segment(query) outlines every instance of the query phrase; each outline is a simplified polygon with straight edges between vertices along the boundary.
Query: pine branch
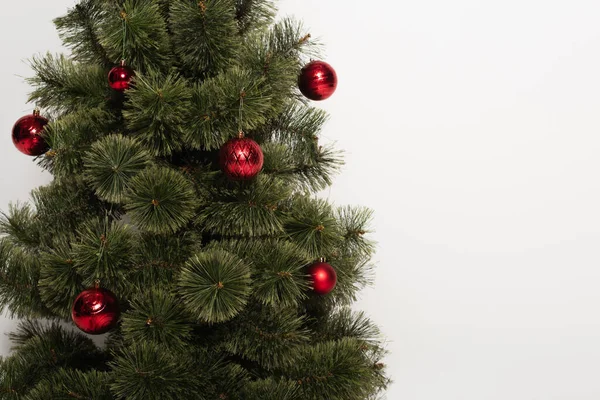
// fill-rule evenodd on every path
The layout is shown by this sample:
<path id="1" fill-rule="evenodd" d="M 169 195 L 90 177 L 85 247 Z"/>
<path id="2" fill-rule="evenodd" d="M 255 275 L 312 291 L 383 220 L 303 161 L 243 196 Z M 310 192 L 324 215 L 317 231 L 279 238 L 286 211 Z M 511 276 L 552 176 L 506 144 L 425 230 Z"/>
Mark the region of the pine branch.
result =
<path id="1" fill-rule="evenodd" d="M 41 298 L 46 307 L 58 316 L 66 320 L 70 318 L 70 310 L 75 299 L 83 287 L 82 278 L 77 272 L 74 265 L 73 252 L 69 244 L 69 239 L 65 239 L 54 248 L 41 253 L 41 265 L 40 278 L 38 283 Z"/>
<path id="2" fill-rule="evenodd" d="M 304 318 L 297 315 L 294 309 L 270 308 L 248 313 L 237 319 L 232 327 L 232 332 L 225 344 L 225 348 L 228 352 L 258 363 L 264 370 L 271 371 L 275 369 L 289 368 L 296 360 L 296 355 L 301 345 L 307 343 L 309 334 L 307 330 L 303 328 Z"/>
<path id="3" fill-rule="evenodd" d="M 326 201 L 319 199 L 313 199 L 306 197 L 301 197 L 294 200 L 289 207 L 289 216 L 285 225 L 285 229 L 289 236 L 298 246 L 306 250 L 315 259 L 326 256 L 334 252 L 341 242 L 342 235 L 332 207 Z"/>
<path id="4" fill-rule="evenodd" d="M 60 369 L 48 377 L 44 377 L 27 396 L 27 400 L 112 400 L 114 399 L 109 386 L 112 381 L 112 376 L 106 372 L 93 371 L 83 372 L 78 370 L 64 369 Z"/>
<path id="5" fill-rule="evenodd" d="M 299 355 L 297 363 L 294 364 L 289 377 L 297 382 L 302 394 L 302 399 L 311 400 L 322 399 L 325 392 L 328 400 L 364 400 L 376 394 L 387 386 L 387 380 L 382 376 L 381 369 L 376 358 L 363 348 L 361 343 L 353 339 L 346 338 L 341 340 L 307 345 L 303 347 Z"/>
<path id="6" fill-rule="evenodd" d="M 263 172 L 272 176 L 287 180 L 298 186 L 301 191 L 311 191 L 316 192 L 324 189 L 330 186 L 333 181 L 333 175 L 339 171 L 342 160 L 338 151 L 334 150 L 331 146 L 325 147 L 317 146 L 315 141 L 314 149 L 304 152 L 309 149 L 293 148 L 282 144 L 274 143 L 268 143 L 262 147 L 265 157 Z"/>
<path id="7" fill-rule="evenodd" d="M 209 398 L 203 396 L 205 384 L 202 373 L 196 369 L 195 363 L 189 353 L 176 353 L 169 349 L 154 344 L 142 342 L 131 345 L 114 354 L 115 360 L 109 364 L 113 371 L 115 382 L 110 386 L 116 398 L 136 400 L 192 399 L 204 400 Z"/>
<path id="8" fill-rule="evenodd" d="M 249 240 L 245 238 L 236 240 L 215 243 L 213 247 L 220 247 L 236 254 L 242 258 L 253 260 L 253 297 L 264 305 L 274 307 L 297 307 L 299 303 L 307 298 L 306 292 L 309 288 L 306 278 L 305 266 L 312 261 L 311 257 L 299 247 L 287 241 L 271 239 L 267 240 Z"/>
<path id="9" fill-rule="evenodd" d="M 267 379 L 254 381 L 248 384 L 244 389 L 244 399 L 251 400 L 303 400 L 300 390 L 296 382 L 290 381 L 291 380 L 269 378 Z"/>
<path id="10" fill-rule="evenodd" d="M 38 247 L 40 243 L 39 233 L 37 230 L 34 222 L 35 214 L 30 205 L 18 203 L 14 204 L 10 203 L 8 213 L 2 212 L 0 215 L 0 235 L 6 235 L 6 240 L 17 246 L 21 246 L 25 248 L 34 249 Z"/>
<path id="11" fill-rule="evenodd" d="M 80 172 L 83 167 L 83 159 L 90 143 L 96 140 L 103 133 L 110 131 L 115 125 L 114 116 L 99 108 L 89 110 L 84 109 L 68 114 L 57 120 L 50 123 L 45 130 L 51 150 L 41 159 L 39 164 L 51 172 L 57 177 L 69 177 Z"/>
<path id="12" fill-rule="evenodd" d="M 119 292 L 126 282 L 126 271 L 131 268 L 131 258 L 130 250 L 132 246 L 133 235 L 129 227 L 119 222 L 110 222 L 108 217 L 103 219 L 97 218 L 84 222 L 77 230 L 77 239 L 72 243 L 74 268 L 82 278 L 84 286 L 91 287 L 96 280 L 100 280 L 102 287 Z"/>
<path id="13" fill-rule="evenodd" d="M 172 293 L 159 289 L 155 290 L 141 287 L 131 301 L 131 308 L 123 317 L 122 327 L 125 339 L 131 343 L 151 342 L 166 348 L 171 348 L 183 352 L 189 347 L 189 339 L 192 326 L 188 323 L 189 317 L 183 308 L 179 299 Z"/>
<path id="14" fill-rule="evenodd" d="M 229 237 L 236 237 L 241 236 L 245 237 L 280 236 L 283 232 L 282 216 L 278 205 L 291 195 L 291 189 L 287 183 L 280 180 L 270 178 L 266 176 L 260 176 L 250 185 L 237 185 L 228 190 L 224 189 L 216 190 L 213 196 L 213 200 L 199 212 L 196 223 L 203 232 Z"/>
<path id="15" fill-rule="evenodd" d="M 4 393 L 14 394 L 17 399 L 27 398 L 28 392 L 39 382 L 52 376 L 58 370 L 62 368 L 76 369 L 82 371 L 88 371 L 94 369 L 101 371 L 105 370 L 106 356 L 93 343 L 90 339 L 80 334 L 66 331 L 57 324 L 44 325 L 33 321 L 25 321 L 20 324 L 17 332 L 10 335 L 15 344 L 15 354 L 2 362 L 2 379 L 0 379 L 0 397 Z"/>
<path id="16" fill-rule="evenodd" d="M 121 203 L 130 185 L 131 179 L 147 166 L 151 159 L 150 154 L 139 144 L 135 140 L 119 135 L 110 135 L 92 145 L 91 150 L 85 154 L 85 172 L 87 180 L 95 190 L 96 195 L 104 200 L 115 203 Z"/>
<path id="17" fill-rule="evenodd" d="M 32 193 L 33 204 L 37 212 L 34 221 L 39 233 L 41 243 L 50 247 L 64 238 L 66 233 L 74 232 L 82 222 L 94 217 L 105 213 L 105 208 L 81 178 L 76 176 L 53 181 L 48 185 L 35 189 Z"/>
<path id="18" fill-rule="evenodd" d="M 49 111 L 60 113 L 67 113 L 82 109 L 103 108 L 111 97 L 111 93 L 106 83 L 106 73 L 104 69 L 95 65 L 83 65 L 68 59 L 63 55 L 55 56 L 49 53 L 42 57 L 34 57 L 29 64 L 36 74 L 32 77 L 27 79 L 28 83 L 35 88 L 29 97 L 29 101 Z"/>
<path id="19" fill-rule="evenodd" d="M 275 4 L 271 1 L 257 0 L 236 0 L 236 10 L 235 17 L 238 23 L 239 28 L 239 32 L 242 36 L 252 30 L 259 29 L 266 27 L 272 23 L 277 11 Z"/>
<path id="20" fill-rule="evenodd" d="M 344 248 L 347 253 L 360 255 L 371 256 L 374 251 L 374 243 L 364 236 L 371 232 L 370 228 L 370 224 L 373 217 L 373 211 L 365 207 L 353 207 L 347 206 L 339 208 L 337 212 L 344 238 Z"/>
<path id="21" fill-rule="evenodd" d="M 273 25 L 267 32 L 260 31 L 247 37 L 241 56 L 241 64 L 249 67 L 256 75 L 264 78 L 272 95 L 272 109 L 269 118 L 274 118 L 281 113 L 293 98 L 301 99 L 297 88 L 298 74 L 302 66 L 301 55 L 318 56 L 318 47 L 314 41 L 310 40 L 310 35 L 305 32 L 301 24 L 291 19 L 285 19 Z"/>
<path id="22" fill-rule="evenodd" d="M 40 264 L 36 256 L 11 243 L 10 241 L 4 238 L 0 240 L 0 309 L 7 309 L 9 313 L 12 317 L 16 316 L 20 318 L 29 317 L 38 317 L 47 315 L 47 310 L 39 298 L 39 293 L 37 289 L 37 283 L 39 275 Z"/>
<path id="23" fill-rule="evenodd" d="M 65 46 L 71 49 L 73 59 L 84 64 L 99 64 L 105 68 L 109 68 L 113 62 L 108 56 L 107 52 L 100 43 L 98 36 L 99 22 L 103 16 L 103 11 L 100 3 L 93 0 L 83 0 L 69 11 L 65 16 L 55 19 L 54 23 Z"/>
<path id="24" fill-rule="evenodd" d="M 369 346 L 376 348 L 380 346 L 382 337 L 379 328 L 366 316 L 364 312 L 355 312 L 349 307 L 343 307 L 310 325 L 315 332 L 315 338 L 319 341 L 325 341 L 338 340 L 345 337 L 358 340 Z"/>
<path id="25" fill-rule="evenodd" d="M 135 86 L 127 92 L 127 98 L 126 107 L 123 113 L 127 126 L 134 136 L 156 156 L 167 156 L 182 149 L 183 145 L 182 138 L 185 132 L 184 125 L 188 111 L 191 93 L 185 81 L 175 75 L 162 76 L 159 72 L 152 71 L 145 75 L 139 74 L 135 79 Z"/>
<path id="26" fill-rule="evenodd" d="M 167 30 L 167 26 L 162 14 L 159 2 L 152 0 L 126 0 L 120 4 L 107 4 L 103 12 L 98 33 L 98 37 L 103 48 L 105 48 L 109 59 L 116 63 L 123 58 L 124 53 L 127 61 L 137 72 L 144 73 L 149 70 L 161 70 L 166 71 L 171 53 Z"/>
<path id="27" fill-rule="evenodd" d="M 144 231 L 161 234 L 174 233 L 188 223 L 194 215 L 199 202 L 193 184 L 180 173 L 172 169 L 164 167 L 153 167 L 143 171 L 133 178 L 130 183 L 130 189 L 125 200 L 125 207 L 136 226 Z"/>
<path id="28" fill-rule="evenodd" d="M 210 76 L 225 70 L 230 66 L 237 63 L 235 57 L 241 44 L 235 19 L 235 6 L 233 0 L 202 0 L 198 1 L 186 0 L 178 0 L 173 2 L 170 11 L 170 28 L 173 33 L 172 39 L 174 51 L 181 61 L 183 69 L 194 76 L 201 77 Z"/>
<path id="29" fill-rule="evenodd" d="M 224 322 L 231 319 L 244 309 L 250 293 L 250 269 L 242 260 L 231 254 L 220 250 L 213 250 L 205 253 L 201 253 L 190 260 L 183 269 L 177 285 L 183 302 L 187 310 L 198 319 L 210 323 Z"/>
<path id="30" fill-rule="evenodd" d="M 254 75 L 251 71 L 236 67 L 232 68 L 212 78 L 206 80 L 200 85 L 195 85 L 193 91 L 191 112 L 187 119 L 190 128 L 186 132 L 186 142 L 191 144 L 194 148 L 211 150 L 219 148 L 229 139 L 235 136 L 240 130 L 248 132 L 266 122 L 274 107 L 272 93 L 266 85 L 263 77 Z M 243 103 L 241 121 L 240 119 L 240 108 Z"/>
<path id="31" fill-rule="evenodd" d="M 141 287 L 169 287 L 174 280 L 174 276 L 179 272 L 182 267 L 198 248 L 201 241 L 194 232 L 189 231 L 175 235 L 167 235 L 141 234 L 137 237 L 133 251 L 133 269 L 128 275 L 128 281 L 132 283 L 134 293 Z"/>

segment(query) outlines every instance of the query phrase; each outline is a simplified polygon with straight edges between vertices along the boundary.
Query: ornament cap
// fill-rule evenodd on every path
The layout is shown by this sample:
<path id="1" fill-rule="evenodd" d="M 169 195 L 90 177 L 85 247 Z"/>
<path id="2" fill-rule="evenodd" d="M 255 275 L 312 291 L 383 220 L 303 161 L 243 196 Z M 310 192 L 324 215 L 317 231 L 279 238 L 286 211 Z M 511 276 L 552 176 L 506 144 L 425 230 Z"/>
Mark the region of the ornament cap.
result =
<path id="1" fill-rule="evenodd" d="M 101 284 L 101 283 L 100 279 L 96 279 L 95 281 L 94 279 L 94 287 L 95 289 L 99 289 Z"/>
<path id="2" fill-rule="evenodd" d="M 238 137 L 239 139 L 243 139 L 245 136 L 245 134 L 241 129 L 238 133 Z"/>
<path id="3" fill-rule="evenodd" d="M 123 58 L 120 62 L 120 66 L 123 67 L 127 66 L 126 65 L 126 60 L 124 59 Z"/>
<path id="4" fill-rule="evenodd" d="M 36 107 L 33 111 L 33 115 L 37 117 L 38 115 L 39 117 L 41 113 L 40 109 Z"/>

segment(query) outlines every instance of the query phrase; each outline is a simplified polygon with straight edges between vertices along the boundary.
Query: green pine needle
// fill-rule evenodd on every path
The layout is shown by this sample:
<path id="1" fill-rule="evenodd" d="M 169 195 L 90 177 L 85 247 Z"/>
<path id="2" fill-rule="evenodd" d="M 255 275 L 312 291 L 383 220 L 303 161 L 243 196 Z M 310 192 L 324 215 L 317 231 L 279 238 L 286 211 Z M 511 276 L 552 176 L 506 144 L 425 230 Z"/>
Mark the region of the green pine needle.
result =
<path id="1" fill-rule="evenodd" d="M 98 218 L 85 223 L 77 230 L 77 239 L 72 242 L 74 266 L 83 279 L 83 285 L 90 288 L 96 280 L 100 280 L 102 287 L 118 291 L 125 283 L 125 274 L 131 266 L 131 257 L 130 250 L 132 246 L 133 235 L 130 227 L 119 222 L 109 222 L 108 218 L 102 219 Z"/>
<path id="2" fill-rule="evenodd" d="M 221 250 L 214 250 L 197 255 L 192 258 L 183 269 L 178 284 L 178 289 L 184 303 L 189 312 L 200 320 L 210 323 L 217 323 L 226 321 L 231 319 L 244 309 L 251 290 L 250 269 L 243 261 L 234 255 Z"/>
<path id="3" fill-rule="evenodd" d="M 85 167 L 86 176 L 99 198 L 115 203 L 121 203 L 131 180 L 135 175 L 146 167 L 150 161 L 150 155 L 144 148 L 133 139 L 119 135 L 110 135 L 93 144 L 91 150 L 86 154 Z"/>
<path id="4" fill-rule="evenodd" d="M 194 215 L 199 202 L 192 182 L 180 173 L 172 169 L 164 167 L 152 167 L 143 171 L 133 178 L 130 183 L 130 190 L 125 200 L 125 207 L 134 224 L 142 230 L 160 234 L 174 233 L 188 223 Z"/>
<path id="5" fill-rule="evenodd" d="M 179 299 L 171 293 L 161 290 L 144 290 L 144 288 L 138 288 L 138 294 L 131 300 L 131 309 L 123 315 L 122 327 L 125 339 L 132 343 L 139 343 L 149 341 L 164 346 L 184 351 L 189 344 L 187 343 L 192 327 L 187 322 L 188 316 L 185 312 Z"/>

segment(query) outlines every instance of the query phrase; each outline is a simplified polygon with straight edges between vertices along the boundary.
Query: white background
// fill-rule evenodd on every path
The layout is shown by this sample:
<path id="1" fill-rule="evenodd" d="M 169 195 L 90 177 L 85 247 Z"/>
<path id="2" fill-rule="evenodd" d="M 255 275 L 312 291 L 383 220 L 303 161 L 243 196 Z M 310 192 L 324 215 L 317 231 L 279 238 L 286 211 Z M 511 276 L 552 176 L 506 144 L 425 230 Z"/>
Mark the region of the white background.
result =
<path id="1" fill-rule="evenodd" d="M 323 135 L 346 151 L 347 166 L 328 195 L 338 204 L 362 204 L 376 209 L 375 236 L 379 243 L 377 280 L 374 288 L 366 291 L 357 307 L 368 311 L 389 340 L 389 371 L 396 382 L 387 394 L 390 400 L 597 400 L 600 396 L 600 205 L 600 23 L 600 4 L 595 0 L 437 0 L 399 1 L 283 0 L 282 13 L 298 16 L 327 46 L 327 59 L 336 69 L 341 82 L 337 92 L 329 101 L 318 103 L 333 115 Z M 9 200 L 27 200 L 29 191 L 50 178 L 12 147 L 9 130 L 16 119 L 32 109 L 24 103 L 28 89 L 19 76 L 31 74 L 23 60 L 38 52 L 59 50 L 59 42 L 50 20 L 74 4 L 73 0 L 32 1 L 3 3 L 0 24 L 2 102 L 0 116 L 0 207 L 6 211 Z M 1 331 L 11 331 L 13 322 L 2 320 Z M 0 349 L 8 351 L 3 337 Z"/>

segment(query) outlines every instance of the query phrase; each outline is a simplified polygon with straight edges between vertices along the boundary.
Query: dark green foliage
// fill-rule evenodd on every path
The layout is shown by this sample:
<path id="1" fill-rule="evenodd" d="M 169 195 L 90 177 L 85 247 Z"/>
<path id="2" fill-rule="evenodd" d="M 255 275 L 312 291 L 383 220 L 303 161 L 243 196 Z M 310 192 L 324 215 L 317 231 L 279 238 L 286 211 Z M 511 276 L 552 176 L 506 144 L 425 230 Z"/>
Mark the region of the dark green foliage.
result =
<path id="1" fill-rule="evenodd" d="M 134 223 L 141 229 L 155 233 L 173 233 L 187 224 L 193 216 L 199 201 L 196 195 L 193 184 L 179 172 L 165 167 L 153 167 L 143 171 L 130 181 L 130 189 L 126 201 L 126 208 Z"/>
<path id="2" fill-rule="evenodd" d="M 49 318 L 44 322 L 25 321 L 11 338 L 15 344 L 12 356 L 0 361 L 0 400 L 82 399 L 89 400 L 377 400 L 389 383 L 382 360 L 386 354 L 378 328 L 362 313 L 350 309 L 360 289 L 372 281 L 374 244 L 369 237 L 372 212 L 364 207 L 338 207 L 314 195 L 329 186 L 343 162 L 339 152 L 320 138 L 329 115 L 310 104 L 298 91 L 298 72 L 310 58 L 319 58 L 319 47 L 300 23 L 289 18 L 274 22 L 276 9 L 273 0 L 82 0 L 54 22 L 70 56 L 45 54 L 32 59 L 31 98 L 51 120 L 44 132 L 52 150 L 35 161 L 55 177 L 53 182 L 32 192 L 32 205 L 14 203 L 0 218 L 0 308 L 19 318 Z M 83 335 L 61 328 L 56 321 L 70 322 L 71 306 L 79 292 L 97 283 L 115 293 L 121 305 L 121 319 L 100 350 Z M 231 182 L 219 168 L 219 148 L 241 131 L 261 145 L 266 159 L 261 173 L 249 182 Z M 337 272 L 337 288 L 323 297 L 312 291 L 306 268 L 324 256 Z M 130 88 L 122 92 L 110 89 L 106 75 L 123 57 L 136 73 Z"/>
<path id="3" fill-rule="evenodd" d="M 109 384 L 111 381 L 110 373 L 104 372 L 93 371 L 83 372 L 78 370 L 60 369 L 58 371 L 42 379 L 31 392 L 28 393 L 26 400 L 71 400 L 75 399 L 106 400 L 113 400 L 114 398 L 110 390 Z"/>
<path id="4" fill-rule="evenodd" d="M 259 176 L 251 187 L 241 186 L 233 190 L 217 193 L 214 199 L 204 208 L 200 211 L 197 222 L 205 231 L 224 236 L 235 236 L 254 237 L 270 235 L 281 235 L 283 231 L 282 215 L 278 208 L 278 204 L 291 194 L 291 189 L 284 181 Z"/>
<path id="5" fill-rule="evenodd" d="M 41 243 L 51 247 L 58 241 L 62 241 L 65 235 L 73 232 L 79 227 L 81 223 L 104 213 L 104 208 L 102 204 L 88 187 L 83 179 L 76 176 L 54 181 L 50 184 L 36 189 L 32 192 L 33 203 L 37 212 L 33 219 L 38 230 Z"/>
<path id="6" fill-rule="evenodd" d="M 118 203 L 122 201 L 130 181 L 135 175 L 146 167 L 150 161 L 150 156 L 146 150 L 134 140 L 120 135 L 111 135 L 93 144 L 91 150 L 86 154 L 85 167 L 87 179 L 95 190 L 96 195 L 100 198 L 109 202 Z"/>
<path id="7" fill-rule="evenodd" d="M 275 141 L 264 146 L 265 159 L 264 172 L 294 181 L 308 190 L 320 190 L 329 186 L 332 182 L 332 178 L 342 164 L 341 154 L 330 146 L 320 146 L 318 135 L 327 120 L 327 114 L 322 110 L 303 106 L 298 102 L 293 102 L 279 116 L 260 128 L 257 133 L 262 139 Z"/>
<path id="8" fill-rule="evenodd" d="M 18 247 L 5 238 L 0 239 L 0 309 L 7 309 L 10 315 L 21 318 L 26 317 L 37 317 L 45 315 L 45 309 L 40 300 L 37 285 L 40 265 L 37 256 Z"/>
<path id="9" fill-rule="evenodd" d="M 360 342 L 353 339 L 345 338 L 340 340 L 306 345 L 300 349 L 297 361 L 292 367 L 289 377 L 298 382 L 302 400 L 366 400 L 376 393 L 376 388 L 385 384 L 386 380 L 381 374 L 380 367 L 367 349 Z"/>
<path id="10" fill-rule="evenodd" d="M 125 283 L 126 272 L 131 264 L 131 256 L 129 252 L 132 244 L 132 234 L 130 228 L 122 223 L 114 221 L 110 222 L 108 218 L 100 218 L 84 223 L 77 231 L 77 239 L 72 242 L 74 267 L 83 278 L 83 284 L 87 287 L 93 286 L 96 280 L 100 280 L 102 287 L 116 290 L 121 288 Z"/>
<path id="11" fill-rule="evenodd" d="M 45 326 L 36 322 L 26 321 L 21 323 L 18 331 L 10 336 L 15 344 L 15 354 L 9 358 L 3 361 L 1 370 L 4 376 L 0 381 L 0 393 L 10 393 L 20 395 L 16 397 L 5 397 L 19 399 L 41 381 L 49 378 L 61 368 L 70 368 L 85 371 L 96 369 L 101 370 L 105 369 L 106 357 L 89 339 L 79 334 L 68 332 L 55 323 Z"/>
<path id="12" fill-rule="evenodd" d="M 273 241 L 262 244 L 255 249 L 249 257 L 254 260 L 253 276 L 254 288 L 253 296 L 263 304 L 275 307 L 295 307 L 303 300 L 307 298 L 308 284 L 304 270 L 305 266 L 311 262 L 311 257 L 296 246 L 289 242 L 283 241 Z"/>
<path id="13" fill-rule="evenodd" d="M 127 92 L 129 100 L 124 115 L 126 119 L 128 129 L 157 156 L 166 156 L 182 149 L 183 144 L 182 138 L 187 131 L 186 120 L 188 102 L 191 97 L 191 90 L 186 86 L 186 82 L 174 75 L 163 76 L 156 72 L 149 72 L 145 75 L 139 75 L 135 78 L 136 86 Z"/>
<path id="14" fill-rule="evenodd" d="M 372 242 L 364 237 L 370 232 L 369 227 L 373 214 L 372 210 L 364 207 L 351 207 L 347 206 L 338 209 L 338 219 L 341 223 L 341 229 L 345 239 L 344 246 L 346 250 L 349 254 L 370 256 L 373 251 L 374 246 Z"/>
<path id="15" fill-rule="evenodd" d="M 244 359 L 256 362 L 265 370 L 270 370 L 290 367 L 296 360 L 295 358 L 300 345 L 307 343 L 309 338 L 309 331 L 303 327 L 304 318 L 297 316 L 294 309 L 274 308 L 270 309 L 261 309 L 251 312 L 236 320 L 231 335 L 226 342 L 225 347 L 228 352 L 238 355 Z"/>
<path id="16" fill-rule="evenodd" d="M 298 246 L 306 250 L 315 259 L 331 254 L 339 243 L 341 237 L 339 224 L 335 217 L 334 210 L 327 202 L 323 200 L 302 197 L 295 200 L 291 205 L 291 210 L 290 215 L 285 227 L 286 231 Z"/>
<path id="17" fill-rule="evenodd" d="M 48 53 L 44 56 L 33 58 L 30 65 L 36 74 L 27 81 L 35 88 L 31 94 L 29 100 L 48 110 L 60 112 L 72 112 L 81 109 L 92 109 L 104 106 L 110 96 L 109 89 L 106 84 L 106 73 L 102 67 L 95 65 L 81 65 L 61 55 L 56 56 Z"/>
<path id="18" fill-rule="evenodd" d="M 171 6 L 170 27 L 173 33 L 173 48 L 176 55 L 181 60 L 182 68 L 191 74 L 198 76 L 217 73 L 224 70 L 234 62 L 234 56 L 238 51 L 241 41 L 240 37 L 236 35 L 237 25 L 234 18 L 236 10 L 233 0 L 175 0 Z"/>
<path id="19" fill-rule="evenodd" d="M 252 29 L 260 28 L 268 26 L 272 22 L 276 12 L 276 7 L 271 1 L 243 0 L 235 0 L 236 9 L 236 13 L 235 17 L 238 23 L 240 34 L 244 34 Z"/>
<path id="20" fill-rule="evenodd" d="M 214 149 L 219 148 L 229 139 L 235 136 L 241 130 L 248 131 L 257 127 L 266 121 L 273 106 L 271 95 L 264 83 L 264 78 L 253 73 L 249 70 L 235 66 L 212 78 L 205 80 L 200 86 L 196 85 L 193 92 L 191 114 L 189 118 L 189 129 L 186 133 L 186 141 L 196 148 L 201 149 Z M 240 106 L 242 106 L 242 118 L 240 121 Z"/>
<path id="21" fill-rule="evenodd" d="M 41 253 L 40 262 L 40 278 L 38 284 L 41 298 L 45 306 L 58 316 L 66 319 L 70 317 L 70 311 L 74 300 L 81 290 L 82 286 L 82 280 L 74 265 L 73 252 L 67 239 L 60 243 L 53 249 L 49 249 Z"/>
<path id="22" fill-rule="evenodd" d="M 129 280 L 142 287 L 167 287 L 173 282 L 174 276 L 193 254 L 196 249 L 197 239 L 196 235 L 190 232 L 186 232 L 178 235 L 164 235 L 144 234 L 137 237 L 134 245 L 135 251 L 133 265 L 133 269 L 129 275 Z M 138 286 L 133 289 L 138 291 Z"/>
<path id="23" fill-rule="evenodd" d="M 236 316 L 245 306 L 251 290 L 250 269 L 241 259 L 227 252 L 216 250 L 212 250 L 193 257 L 186 265 L 182 271 L 178 284 L 178 289 L 185 305 L 191 314 L 200 320 L 213 323 L 226 321 Z"/>
<path id="24" fill-rule="evenodd" d="M 8 213 L 2 212 L 0 218 L 0 234 L 6 235 L 6 239 L 16 245 L 35 248 L 39 245 L 39 235 L 34 222 L 35 213 L 28 204 L 23 204 L 17 203 L 15 204 L 9 204 L 9 209 Z"/>
<path id="25" fill-rule="evenodd" d="M 115 360 L 110 364 L 113 370 L 114 382 L 111 386 L 113 392 L 118 399 L 139 400 L 165 400 L 196 399 L 201 400 L 205 398 L 202 394 L 203 377 L 197 373 L 194 360 L 189 353 L 176 353 L 165 347 L 150 343 L 137 343 L 124 349 L 115 355 Z"/>
<path id="26" fill-rule="evenodd" d="M 99 44 L 106 50 L 109 59 L 116 64 L 125 54 L 129 63 L 138 71 L 143 72 L 149 70 L 165 68 L 170 52 L 170 48 L 166 23 L 162 16 L 158 2 L 153 0 L 126 0 L 122 2 L 106 2 L 101 21 L 97 32 Z M 124 42 L 124 28 L 126 33 Z"/>
<path id="27" fill-rule="evenodd" d="M 114 60 L 109 59 L 105 49 L 100 44 L 98 38 L 98 30 L 102 15 L 102 3 L 92 0 L 84 0 L 71 9 L 65 16 L 55 19 L 54 22 L 57 28 L 60 37 L 65 45 L 71 49 L 73 59 L 81 62 L 85 64 L 98 64 L 109 67 Z"/>
<path id="28" fill-rule="evenodd" d="M 189 345 L 188 341 L 192 327 L 188 324 L 189 316 L 185 313 L 179 298 L 173 293 L 163 290 L 146 290 L 142 287 L 138 289 L 138 293 L 131 301 L 131 308 L 123 317 L 123 330 L 126 340 L 132 343 L 153 342 L 163 347 L 174 348 L 183 352 Z"/>
<path id="29" fill-rule="evenodd" d="M 381 336 L 379 329 L 373 322 L 368 319 L 364 312 L 354 312 L 348 307 L 344 307 L 313 324 L 316 331 L 318 340 L 327 341 L 334 340 L 340 337 L 345 337 L 357 339 L 368 345 L 377 346 Z"/>
<path id="30" fill-rule="evenodd" d="M 292 381 L 283 379 L 276 380 L 272 378 L 255 381 L 245 387 L 244 394 L 244 398 L 260 400 L 303 400 L 298 384 Z"/>
<path id="31" fill-rule="evenodd" d="M 110 130 L 116 120 L 107 112 L 99 107 L 95 109 L 82 109 L 67 115 L 60 119 L 52 122 L 47 126 L 46 131 L 48 138 L 48 142 L 52 150 L 46 154 L 46 157 L 42 158 L 41 164 L 50 171 L 57 177 L 67 177 L 80 172 L 83 167 L 83 159 L 86 155 L 85 152 L 93 141 L 103 132 Z"/>

